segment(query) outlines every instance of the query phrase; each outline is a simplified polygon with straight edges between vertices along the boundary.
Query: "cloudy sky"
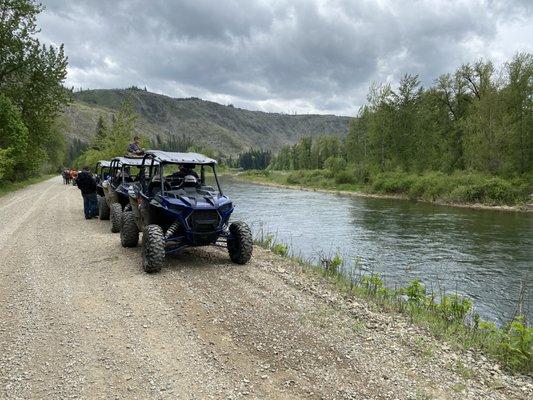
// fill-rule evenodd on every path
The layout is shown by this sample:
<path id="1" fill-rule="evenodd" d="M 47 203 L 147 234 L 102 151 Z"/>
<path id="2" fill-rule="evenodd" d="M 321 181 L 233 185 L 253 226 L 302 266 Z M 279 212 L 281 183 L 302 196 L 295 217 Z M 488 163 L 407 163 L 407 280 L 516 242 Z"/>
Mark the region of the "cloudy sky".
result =
<path id="1" fill-rule="evenodd" d="M 88 88 L 114 88 L 135 85 L 174 97 L 198 97 L 248 109 L 280 112 L 354 114 L 363 103 L 371 81 L 396 83 L 404 73 L 417 73 L 426 86 L 442 73 L 453 71 L 460 64 L 482 58 L 489 59 L 500 65 L 518 51 L 533 52 L 533 1 L 434 0 L 430 1 L 354 0 L 115 0 L 42 0 L 46 10 L 39 16 L 40 38 L 45 43 L 64 44 L 69 60 L 67 86 Z"/>

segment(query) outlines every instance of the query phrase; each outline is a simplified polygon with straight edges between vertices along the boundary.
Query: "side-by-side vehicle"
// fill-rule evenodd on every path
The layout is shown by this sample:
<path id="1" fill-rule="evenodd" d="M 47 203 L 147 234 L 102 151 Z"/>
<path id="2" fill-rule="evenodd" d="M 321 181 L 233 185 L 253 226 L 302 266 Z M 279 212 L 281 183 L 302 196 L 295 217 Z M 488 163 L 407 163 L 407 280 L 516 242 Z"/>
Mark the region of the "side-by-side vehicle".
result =
<path id="1" fill-rule="evenodd" d="M 121 230 L 122 212 L 125 210 L 130 210 L 130 205 L 128 191 L 133 187 L 140 184 L 141 172 L 142 158 L 127 157 L 116 157 L 110 161 L 109 171 L 110 177 L 102 183 L 104 198 L 99 198 L 99 215 L 107 216 L 111 221 L 111 231 L 115 233 Z"/>
<path id="2" fill-rule="evenodd" d="M 140 167 L 139 184 L 128 187 L 129 207 L 124 207 L 121 231 L 121 244 L 125 247 L 137 247 L 140 232 L 142 232 L 142 253 L 143 267 L 146 272 L 157 272 L 161 270 L 166 255 L 178 252 L 188 247 L 215 245 L 226 247 L 232 261 L 239 264 L 245 264 L 251 258 L 253 247 L 251 230 L 247 224 L 239 221 L 230 223 L 229 219 L 234 209 L 232 201 L 223 193 L 217 176 L 215 160 L 197 153 L 182 153 L 148 150 L 144 156 Z"/>

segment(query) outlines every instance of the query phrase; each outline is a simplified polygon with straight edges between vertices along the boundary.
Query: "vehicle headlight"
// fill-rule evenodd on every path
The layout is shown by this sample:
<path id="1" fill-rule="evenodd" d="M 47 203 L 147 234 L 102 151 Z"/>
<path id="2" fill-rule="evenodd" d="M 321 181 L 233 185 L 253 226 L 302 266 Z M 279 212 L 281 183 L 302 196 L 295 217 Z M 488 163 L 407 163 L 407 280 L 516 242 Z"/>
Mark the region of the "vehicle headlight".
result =
<path id="1" fill-rule="evenodd" d="M 219 212 L 222 214 L 227 212 L 233 208 L 233 206 L 231 202 L 225 204 L 220 207 L 219 208 Z"/>

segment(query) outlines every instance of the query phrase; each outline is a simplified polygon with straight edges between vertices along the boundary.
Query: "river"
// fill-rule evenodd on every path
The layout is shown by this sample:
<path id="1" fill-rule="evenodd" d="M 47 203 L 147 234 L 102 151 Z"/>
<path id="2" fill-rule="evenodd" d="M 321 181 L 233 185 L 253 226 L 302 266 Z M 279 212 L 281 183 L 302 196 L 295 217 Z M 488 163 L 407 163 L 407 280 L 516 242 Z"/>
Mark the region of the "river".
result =
<path id="1" fill-rule="evenodd" d="M 224 191 L 233 199 L 235 206 L 234 219 L 241 219 L 249 223 L 256 235 L 263 231 L 272 233 L 278 242 L 288 243 L 293 254 L 317 261 L 321 255 L 331 256 L 337 253 L 346 261 L 349 271 L 355 268 L 381 275 L 389 286 L 404 285 L 417 278 L 438 293 L 442 289 L 469 297 L 474 303 L 474 310 L 485 319 L 501 324 L 508 322 L 515 312 L 522 282 L 528 285 L 524 307 L 529 320 L 533 311 L 532 279 L 533 275 L 533 218 L 531 214 L 458 208 L 399 200 L 378 199 L 269 187 L 240 182 L 224 176 L 222 184 Z"/>

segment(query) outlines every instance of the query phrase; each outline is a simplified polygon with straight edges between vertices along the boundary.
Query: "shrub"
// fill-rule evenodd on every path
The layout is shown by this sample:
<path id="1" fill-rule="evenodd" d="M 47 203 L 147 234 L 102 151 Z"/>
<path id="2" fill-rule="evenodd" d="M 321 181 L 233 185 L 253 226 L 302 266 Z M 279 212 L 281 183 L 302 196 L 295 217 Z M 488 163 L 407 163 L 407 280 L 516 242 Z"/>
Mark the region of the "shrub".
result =
<path id="1" fill-rule="evenodd" d="M 420 280 L 416 279 L 410 283 L 410 284 L 406 289 L 406 293 L 410 302 L 417 304 L 423 304 L 426 297 L 426 290 L 425 285 L 421 284 Z"/>
<path id="2" fill-rule="evenodd" d="M 478 189 L 473 186 L 462 185 L 455 187 L 447 197 L 449 201 L 461 203 L 473 203 L 478 202 L 480 197 Z"/>
<path id="3" fill-rule="evenodd" d="M 339 272 L 340 267 L 342 266 L 344 262 L 343 260 L 338 253 L 332 258 L 322 257 L 320 260 L 321 264 L 324 269 L 324 273 L 327 275 L 337 275 Z"/>
<path id="4" fill-rule="evenodd" d="M 523 316 L 519 316 L 502 328 L 496 327 L 494 323 L 481 321 L 479 325 L 479 332 L 485 335 L 488 348 L 511 369 L 517 371 L 532 371 L 533 367 L 533 328 L 527 326 Z"/>
<path id="5" fill-rule="evenodd" d="M 370 183 L 373 175 L 375 175 L 375 171 L 372 170 L 372 166 L 367 164 L 361 163 L 359 164 L 349 164 L 346 169 L 352 174 L 354 178 L 356 183 L 366 184 Z"/>
<path id="6" fill-rule="evenodd" d="M 345 169 L 346 167 L 346 160 L 341 157 L 331 156 L 325 160 L 323 166 L 324 168 L 329 170 L 333 172 L 341 171 Z"/>
<path id="7" fill-rule="evenodd" d="M 332 260 L 331 264 L 333 268 L 338 269 L 343 263 L 343 259 L 338 255 L 340 254 L 336 254 Z"/>
<path id="8" fill-rule="evenodd" d="M 409 188 L 411 187 L 414 180 L 414 176 L 401 172 L 395 171 L 397 172 L 389 172 L 381 173 L 377 174 L 373 180 L 372 187 L 373 190 L 380 193 L 408 193 Z"/>
<path id="9" fill-rule="evenodd" d="M 497 177 L 486 180 L 483 184 L 480 185 L 480 190 L 484 197 L 484 202 L 492 204 L 505 204 L 512 203 L 514 199 L 518 198 L 518 194 L 514 189 L 509 182 Z"/>
<path id="10" fill-rule="evenodd" d="M 411 199 L 417 199 L 421 198 L 425 200 L 434 201 L 449 191 L 450 184 L 449 181 L 449 177 L 439 172 L 433 172 L 418 176 L 412 176 L 411 179 L 408 194 Z"/>
<path id="11" fill-rule="evenodd" d="M 368 294 L 375 295 L 378 291 L 384 287 L 384 284 L 381 278 L 374 274 L 370 274 L 372 275 L 366 275 L 362 277 L 361 281 L 361 285 L 364 291 Z"/>
<path id="12" fill-rule="evenodd" d="M 299 174 L 293 172 L 288 175 L 286 180 L 288 184 L 299 184 L 301 183 L 301 179 L 299 175 Z"/>
<path id="13" fill-rule="evenodd" d="M 533 328 L 527 327 L 523 317 L 518 317 L 506 326 L 503 330 L 505 337 L 502 343 L 501 348 L 504 353 L 508 363 L 515 369 L 520 369 L 525 366 L 530 371 L 533 367 L 533 363 L 532 359 L 533 355 Z"/>
<path id="14" fill-rule="evenodd" d="M 280 243 L 277 243 L 272 247 L 272 251 L 276 254 L 284 257 L 288 255 L 288 246 L 284 244 Z"/>
<path id="15" fill-rule="evenodd" d="M 436 308 L 443 318 L 448 321 L 452 321 L 463 322 L 466 316 L 472 307 L 472 302 L 468 299 L 462 297 L 456 294 L 450 295 L 443 295 L 439 303 Z"/>
<path id="16" fill-rule="evenodd" d="M 356 179 L 354 175 L 349 171 L 339 171 L 335 176 L 335 183 L 338 184 L 351 184 L 356 183 Z"/>

